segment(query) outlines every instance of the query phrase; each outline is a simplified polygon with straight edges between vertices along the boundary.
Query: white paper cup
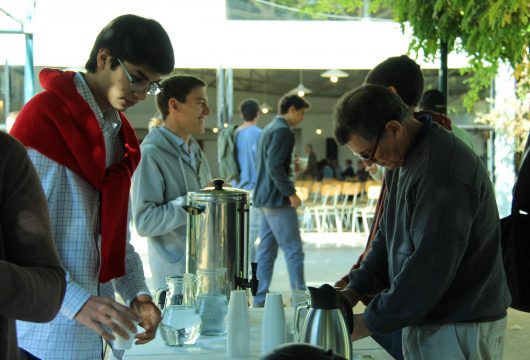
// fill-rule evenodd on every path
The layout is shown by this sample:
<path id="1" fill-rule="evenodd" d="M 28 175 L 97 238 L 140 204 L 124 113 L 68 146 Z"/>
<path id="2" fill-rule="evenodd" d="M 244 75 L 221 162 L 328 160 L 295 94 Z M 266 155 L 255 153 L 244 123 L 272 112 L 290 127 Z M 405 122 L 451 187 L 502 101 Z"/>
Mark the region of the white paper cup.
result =
<path id="1" fill-rule="evenodd" d="M 235 357 L 245 357 L 249 355 L 250 351 L 250 323 L 248 318 L 241 317 L 237 318 L 233 318 L 228 324 L 227 329 L 227 353 L 230 358 Z"/>
<path id="2" fill-rule="evenodd" d="M 237 357 L 247 357 L 250 351 L 250 322 L 246 292 L 243 290 L 233 290 L 231 293 L 228 307 L 227 326 L 227 353 L 230 358 Z"/>
<path id="3" fill-rule="evenodd" d="M 112 348 L 115 350 L 127 350 L 131 348 L 134 342 L 136 333 L 137 333 L 137 329 L 135 332 L 131 332 L 129 328 L 121 323 L 115 322 L 128 334 L 129 338 L 130 339 L 126 339 L 120 336 L 119 334 L 115 333 L 113 334 L 115 338 L 116 339 L 112 341 Z M 135 326 L 135 328 L 138 324 L 137 322 L 131 319 Z"/>
<path id="4" fill-rule="evenodd" d="M 232 317 L 239 317 L 244 316 L 248 317 L 248 304 L 247 300 L 246 291 L 242 290 L 232 290 L 230 296 L 228 307 L 228 319 Z"/>
<path id="5" fill-rule="evenodd" d="M 264 311 L 263 320 L 267 322 L 267 319 L 276 319 L 282 316 L 285 322 L 285 314 L 283 305 L 282 294 L 280 293 L 267 293 L 264 306 Z"/>
<path id="6" fill-rule="evenodd" d="M 270 324 L 264 323 L 266 324 L 262 324 L 262 334 L 261 353 L 266 354 L 286 342 L 286 338 L 285 323 L 278 323 Z"/>
<path id="7" fill-rule="evenodd" d="M 264 312 L 261 327 L 261 334 L 262 338 L 261 349 L 261 353 L 265 354 L 280 345 L 285 343 L 286 327 L 285 313 L 281 294 L 277 293 L 267 293 L 265 301 Z"/>

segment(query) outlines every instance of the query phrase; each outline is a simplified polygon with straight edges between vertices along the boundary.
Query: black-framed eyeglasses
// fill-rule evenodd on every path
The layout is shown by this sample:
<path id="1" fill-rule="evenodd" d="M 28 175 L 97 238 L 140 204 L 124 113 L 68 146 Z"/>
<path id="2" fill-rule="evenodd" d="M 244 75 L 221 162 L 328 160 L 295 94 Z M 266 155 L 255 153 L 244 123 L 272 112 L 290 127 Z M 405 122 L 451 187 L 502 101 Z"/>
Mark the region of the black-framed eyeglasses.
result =
<path id="1" fill-rule="evenodd" d="M 128 71 L 121 60 L 118 58 L 116 58 L 118 62 L 122 68 L 129 82 L 131 90 L 136 93 L 142 93 L 146 92 L 150 95 L 156 95 L 161 92 L 162 87 L 158 81 L 154 81 L 150 83 L 144 80 L 135 79 Z"/>
<path id="2" fill-rule="evenodd" d="M 370 153 L 369 154 L 363 153 L 354 153 L 354 155 L 361 159 L 361 160 L 366 161 L 374 162 L 375 158 L 375 155 L 381 138 L 386 129 L 384 126 L 383 128 L 379 133 L 376 140 L 374 147 Z"/>

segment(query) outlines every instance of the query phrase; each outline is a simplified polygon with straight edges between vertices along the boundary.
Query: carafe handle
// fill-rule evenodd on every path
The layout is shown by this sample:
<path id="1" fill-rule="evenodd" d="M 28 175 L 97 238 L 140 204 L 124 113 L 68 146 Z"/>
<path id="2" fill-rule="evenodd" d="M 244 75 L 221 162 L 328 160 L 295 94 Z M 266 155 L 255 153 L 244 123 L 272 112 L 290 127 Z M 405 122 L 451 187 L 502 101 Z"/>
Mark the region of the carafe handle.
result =
<path id="1" fill-rule="evenodd" d="M 346 318 L 346 324 L 347 324 L 350 336 L 353 334 L 354 327 L 353 312 L 353 311 L 349 302 L 343 295 L 339 293 L 340 301 L 342 309 L 343 312 Z"/>
<path id="2" fill-rule="evenodd" d="M 167 291 L 170 289 L 166 286 L 158 289 L 155 293 L 155 302 L 158 306 L 160 310 L 163 310 L 165 305 L 166 295 L 167 297 Z"/>
<path id="3" fill-rule="evenodd" d="M 302 309 L 310 310 L 310 306 L 308 301 L 303 301 L 305 302 L 301 302 L 296 305 L 295 313 L 293 331 L 294 329 L 294 334 L 296 335 L 300 334 L 300 316 Z"/>

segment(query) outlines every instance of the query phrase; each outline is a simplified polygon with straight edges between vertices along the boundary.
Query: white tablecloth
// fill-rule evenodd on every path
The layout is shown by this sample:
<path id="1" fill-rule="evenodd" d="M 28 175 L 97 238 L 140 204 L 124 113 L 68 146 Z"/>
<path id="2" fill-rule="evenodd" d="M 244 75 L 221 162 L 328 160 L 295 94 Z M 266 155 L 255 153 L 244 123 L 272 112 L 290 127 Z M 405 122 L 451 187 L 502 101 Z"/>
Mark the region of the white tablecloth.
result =
<path id="1" fill-rule="evenodd" d="M 123 359 L 182 360 L 200 359 L 209 360 L 224 360 L 231 359 L 226 352 L 226 336 L 201 336 L 198 341 L 194 346 L 184 347 L 173 347 L 165 345 L 159 333 L 158 333 L 155 339 L 149 343 L 144 345 L 134 345 L 131 349 L 126 351 Z M 250 309 L 250 320 L 251 324 L 250 337 L 250 356 L 237 358 L 239 360 L 255 360 L 260 358 L 261 354 L 261 327 L 260 325 L 263 314 L 263 308 Z M 371 355 L 378 360 L 388 360 L 393 359 L 376 343 L 370 337 L 353 343 L 354 355 L 364 354 L 365 355 Z M 292 324 L 293 320 L 293 312 L 292 308 L 285 308 L 287 324 Z M 116 359 L 111 355 L 110 359 Z"/>
<path id="2" fill-rule="evenodd" d="M 193 359 L 206 359 L 211 360 L 230 359 L 226 352 L 226 336 L 201 336 L 196 344 L 192 346 L 180 347 L 174 347 L 165 345 L 159 332 L 158 331 L 156 338 L 147 344 L 143 345 L 134 345 L 131 349 L 126 351 L 123 359 L 153 359 L 157 360 L 174 359 L 184 360 Z M 263 308 L 251 309 L 250 313 L 251 331 L 250 339 L 251 343 L 250 350 L 251 348 L 250 356 L 238 358 L 242 360 L 251 359 L 258 359 L 261 355 L 260 325 L 263 312 Z M 292 311 L 286 311 L 286 316 L 292 316 Z"/>

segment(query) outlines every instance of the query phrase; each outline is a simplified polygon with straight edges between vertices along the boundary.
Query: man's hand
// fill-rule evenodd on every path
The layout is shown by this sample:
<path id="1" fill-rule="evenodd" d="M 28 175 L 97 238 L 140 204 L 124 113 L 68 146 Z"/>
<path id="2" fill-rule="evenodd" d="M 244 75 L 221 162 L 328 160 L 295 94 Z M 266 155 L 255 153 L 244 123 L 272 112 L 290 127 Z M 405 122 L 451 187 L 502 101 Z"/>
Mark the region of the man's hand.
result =
<path id="1" fill-rule="evenodd" d="M 345 275 L 333 285 L 336 288 L 340 290 L 343 290 L 349 283 L 349 279 L 348 275 Z"/>
<path id="2" fill-rule="evenodd" d="M 136 312 L 140 314 L 141 320 L 139 324 L 142 327 L 147 331 L 137 334 L 136 337 L 138 339 L 136 342 L 137 345 L 144 344 L 154 339 L 156 332 L 158 326 L 161 320 L 161 313 L 157 306 L 153 302 L 151 297 L 147 295 L 140 295 L 135 298 L 131 304 L 131 306 Z"/>
<path id="3" fill-rule="evenodd" d="M 374 174 L 378 172 L 379 171 L 378 166 L 376 163 L 373 163 L 369 165 L 364 169 L 367 171 L 371 174 Z"/>
<path id="4" fill-rule="evenodd" d="M 126 339 L 130 338 L 122 326 L 127 327 L 131 332 L 136 332 L 136 327 L 132 320 L 140 322 L 142 320 L 135 311 L 107 297 L 91 296 L 75 317 L 78 322 L 93 330 L 108 341 L 116 338 L 106 330 L 109 329 L 113 332 Z"/>
<path id="5" fill-rule="evenodd" d="M 359 301 L 361 297 L 356 291 L 350 288 L 345 288 L 340 291 L 341 295 L 345 297 L 348 301 L 353 309 L 356 305 Z"/>
<path id="6" fill-rule="evenodd" d="M 297 208 L 301 205 L 301 200 L 296 193 L 290 196 L 289 197 L 290 202 L 292 207 L 296 209 Z"/>
<path id="7" fill-rule="evenodd" d="M 366 327 L 363 314 L 355 314 L 354 317 L 354 323 L 353 332 L 351 337 L 352 341 L 355 341 L 369 336 L 372 334 L 368 328 Z"/>

